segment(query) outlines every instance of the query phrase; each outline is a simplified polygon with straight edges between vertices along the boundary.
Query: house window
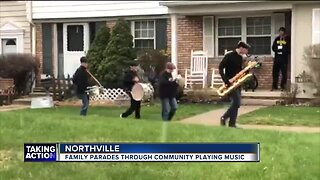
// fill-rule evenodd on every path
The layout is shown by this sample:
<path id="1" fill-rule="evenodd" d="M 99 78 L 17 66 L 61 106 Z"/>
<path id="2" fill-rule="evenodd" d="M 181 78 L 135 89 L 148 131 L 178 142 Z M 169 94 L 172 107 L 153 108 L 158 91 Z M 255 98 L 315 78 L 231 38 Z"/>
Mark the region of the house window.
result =
<path id="1" fill-rule="evenodd" d="M 319 44 L 320 42 L 320 9 L 313 9 L 312 24 L 312 44 Z"/>
<path id="2" fill-rule="evenodd" d="M 68 25 L 67 28 L 67 50 L 70 51 L 83 51 L 84 49 L 84 29 L 83 25 Z"/>
<path id="3" fill-rule="evenodd" d="M 270 46 L 271 44 L 271 16 L 266 16 L 262 17 L 247 17 L 246 20 L 247 39 L 247 43 L 251 45 L 250 54 L 270 54 L 271 52 Z"/>
<path id="4" fill-rule="evenodd" d="M 1 51 L 3 54 L 16 53 L 17 53 L 17 39 L 15 38 L 10 38 L 8 39 L 1 39 L 2 47 Z"/>
<path id="5" fill-rule="evenodd" d="M 242 33 L 241 24 L 241 18 L 219 18 L 218 21 L 218 54 L 220 55 L 224 55 L 225 49 L 230 50 L 234 49 L 236 45 L 241 39 L 241 31 Z"/>
<path id="6" fill-rule="evenodd" d="M 134 40 L 134 47 L 140 50 L 155 49 L 155 21 L 153 20 L 142 20 L 140 21 L 133 21 L 131 27 L 132 25 L 132 33 Z"/>
<path id="7" fill-rule="evenodd" d="M 226 50 L 232 50 L 236 47 L 237 43 L 241 40 L 246 42 L 251 45 L 251 49 L 249 51 L 250 54 L 259 55 L 271 55 L 271 45 L 273 40 L 277 35 L 279 27 L 285 26 L 285 13 L 274 13 L 274 14 L 258 16 L 251 16 L 229 17 L 217 17 L 216 20 L 217 23 L 214 26 L 216 31 L 215 34 L 215 50 L 218 56 L 223 56 Z M 204 38 L 203 40 L 205 45 L 207 40 Z M 206 25 L 204 21 L 204 28 Z"/>

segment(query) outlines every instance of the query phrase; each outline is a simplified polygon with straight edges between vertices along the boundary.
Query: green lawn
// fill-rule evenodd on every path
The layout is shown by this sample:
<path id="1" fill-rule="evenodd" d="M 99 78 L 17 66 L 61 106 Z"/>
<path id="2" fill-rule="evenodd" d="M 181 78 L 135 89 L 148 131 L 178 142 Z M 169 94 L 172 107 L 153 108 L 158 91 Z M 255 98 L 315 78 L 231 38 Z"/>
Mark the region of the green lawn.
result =
<path id="1" fill-rule="evenodd" d="M 103 180 L 120 179 L 140 180 L 177 179 L 189 180 L 200 179 L 212 179 L 225 180 L 232 179 L 255 180 L 259 179 L 274 180 L 299 180 L 303 179 L 316 180 L 320 179 L 320 171 L 316 165 L 320 163 L 319 151 L 320 147 L 320 134 L 289 133 L 257 130 L 247 130 L 195 125 L 187 125 L 176 123 L 170 123 L 167 132 L 167 142 L 261 142 L 261 163 L 169 163 L 144 162 L 136 163 L 116 162 L 82 163 L 23 163 L 23 142 L 160 142 L 162 122 L 159 116 L 151 113 L 160 111 L 153 107 L 144 108 L 144 119 L 138 120 L 117 118 L 123 108 L 91 108 L 89 117 L 83 118 L 78 117 L 78 108 L 64 108 L 40 110 L 24 110 L 13 112 L 0 112 L 0 178 L 5 180 L 14 179 L 43 179 L 47 180 L 56 179 L 99 179 Z M 201 111 L 194 106 L 181 107 L 176 117 L 186 116 L 191 111 Z M 203 110 L 205 105 L 198 107 Z M 212 106 L 207 108 L 211 110 Z"/>
<path id="2" fill-rule="evenodd" d="M 271 125 L 286 126 L 284 125 L 293 126 L 303 126 L 320 127 L 320 108 L 318 107 L 296 107 L 276 106 L 272 106 L 266 108 L 260 109 L 256 111 L 240 116 L 239 121 L 240 124 L 252 124 Z"/>

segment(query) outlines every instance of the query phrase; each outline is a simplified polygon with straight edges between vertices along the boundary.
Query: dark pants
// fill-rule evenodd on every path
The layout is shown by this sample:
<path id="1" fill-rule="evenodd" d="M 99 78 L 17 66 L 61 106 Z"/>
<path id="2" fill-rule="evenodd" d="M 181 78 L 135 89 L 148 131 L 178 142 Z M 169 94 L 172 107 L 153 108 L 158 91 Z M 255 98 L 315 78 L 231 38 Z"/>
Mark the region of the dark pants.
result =
<path id="1" fill-rule="evenodd" d="M 274 59 L 273 68 L 272 77 L 273 75 L 273 80 L 272 89 L 278 89 L 278 85 L 279 73 L 281 71 L 282 78 L 281 81 L 281 89 L 285 89 L 286 84 L 287 80 L 287 58 L 285 57 L 279 57 Z"/>
<path id="2" fill-rule="evenodd" d="M 80 93 L 82 94 L 77 94 L 78 98 L 82 100 L 82 105 L 80 113 L 81 116 L 85 116 L 87 115 L 87 111 L 89 106 L 89 96 L 85 93 Z"/>
<path id="3" fill-rule="evenodd" d="M 131 102 L 130 106 L 122 115 L 123 118 L 125 118 L 132 114 L 134 111 L 135 113 L 135 118 L 140 119 L 140 113 L 141 105 L 141 101 L 138 101 L 134 100 L 130 92 L 126 93 L 128 94 L 131 100 Z"/>
<path id="4" fill-rule="evenodd" d="M 238 88 L 236 89 L 230 93 L 231 104 L 227 111 L 224 113 L 223 118 L 226 119 L 230 118 L 229 122 L 229 126 L 234 127 L 236 125 L 236 121 L 238 113 L 238 110 L 241 104 L 241 88 Z"/>
<path id="5" fill-rule="evenodd" d="M 175 98 L 163 98 L 161 99 L 162 111 L 162 119 L 165 121 L 170 121 L 173 117 L 174 116 L 177 109 L 177 102 Z"/>

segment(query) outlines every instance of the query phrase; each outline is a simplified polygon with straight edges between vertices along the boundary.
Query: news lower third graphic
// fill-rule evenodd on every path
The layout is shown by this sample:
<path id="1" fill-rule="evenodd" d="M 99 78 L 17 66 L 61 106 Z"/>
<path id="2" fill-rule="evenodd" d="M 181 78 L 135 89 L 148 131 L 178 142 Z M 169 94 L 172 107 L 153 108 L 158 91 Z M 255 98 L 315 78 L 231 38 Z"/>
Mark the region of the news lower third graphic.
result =
<path id="1" fill-rule="evenodd" d="M 260 143 L 40 143 L 30 143 L 28 144 L 24 144 L 24 161 L 27 162 L 260 162 Z"/>

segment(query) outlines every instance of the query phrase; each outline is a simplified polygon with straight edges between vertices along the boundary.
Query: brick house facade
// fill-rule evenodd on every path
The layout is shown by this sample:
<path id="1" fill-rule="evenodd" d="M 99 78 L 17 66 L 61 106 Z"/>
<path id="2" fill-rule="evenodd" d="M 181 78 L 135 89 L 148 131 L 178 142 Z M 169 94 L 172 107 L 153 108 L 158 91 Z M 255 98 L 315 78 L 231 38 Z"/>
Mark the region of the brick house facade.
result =
<path id="1" fill-rule="evenodd" d="M 184 17 L 178 18 L 178 68 L 179 74 L 184 75 L 184 70 L 190 67 L 191 55 L 191 50 L 203 50 L 203 16 L 186 16 Z M 273 60 L 272 56 L 263 56 L 264 61 L 262 67 L 255 72 L 257 76 L 259 83 L 259 89 L 267 89 L 271 88 L 272 80 L 272 72 Z M 212 72 L 212 68 L 218 68 L 219 63 L 222 58 L 208 58 L 208 85 L 210 86 Z M 170 54 L 171 50 L 171 25 L 170 20 L 168 20 L 167 29 L 167 35 L 168 39 L 167 44 L 167 49 Z M 288 80 L 290 80 L 290 70 L 289 68 L 288 76 Z"/>
<path id="2" fill-rule="evenodd" d="M 183 17 L 178 17 L 178 43 L 179 41 L 178 50 L 178 70 L 179 74 L 184 75 L 184 70 L 190 67 L 191 53 L 192 50 L 203 50 L 203 16 L 187 16 Z M 267 89 L 271 87 L 272 79 L 272 67 L 273 63 L 272 60 L 272 56 L 268 57 L 264 57 L 264 61 L 261 69 L 257 70 L 256 74 L 259 81 L 259 89 Z M 41 73 L 43 73 L 43 53 L 42 30 L 42 26 L 38 23 L 36 26 L 36 54 L 39 58 L 41 63 Z M 208 63 L 208 86 L 210 86 L 212 70 L 212 68 L 217 68 L 221 58 L 209 58 Z M 171 24 L 170 19 L 166 19 L 166 35 L 167 39 L 166 45 L 166 49 L 169 54 L 171 53 Z M 112 20 L 113 21 L 106 21 L 105 25 L 111 29 L 115 25 L 116 21 Z M 287 78 L 290 79 L 290 76 Z"/>

